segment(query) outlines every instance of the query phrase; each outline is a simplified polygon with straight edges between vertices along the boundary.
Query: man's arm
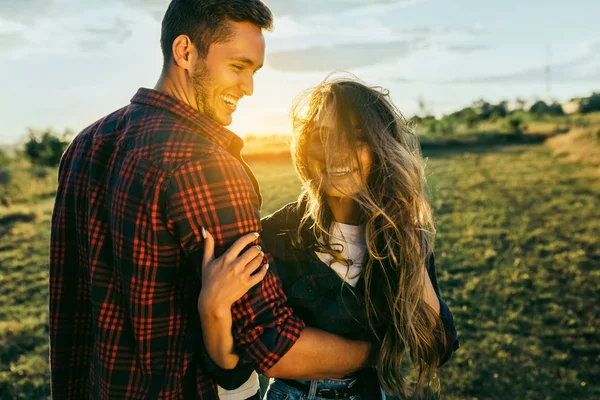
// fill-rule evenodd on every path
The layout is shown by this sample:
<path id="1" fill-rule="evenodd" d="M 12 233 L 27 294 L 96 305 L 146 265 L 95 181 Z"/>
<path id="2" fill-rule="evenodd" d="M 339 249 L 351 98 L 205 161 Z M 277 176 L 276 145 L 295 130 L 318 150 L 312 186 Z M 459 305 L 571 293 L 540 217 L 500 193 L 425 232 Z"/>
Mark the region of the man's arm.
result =
<path id="1" fill-rule="evenodd" d="M 196 274 L 200 271 L 204 242 L 202 231 L 203 227 L 212 234 L 215 242 L 215 257 L 220 257 L 241 235 L 260 231 L 260 217 L 258 196 L 243 166 L 229 154 L 218 150 L 204 155 L 198 159 L 188 162 L 173 172 L 166 188 L 166 206 L 168 223 L 190 261 L 195 263 L 196 270 L 189 270 L 189 274 Z M 286 298 L 278 282 L 269 275 L 239 299 L 231 308 L 235 349 L 242 363 L 251 363 L 261 372 L 273 366 L 289 349 L 298 338 L 304 326 L 303 322 L 292 315 L 292 310 L 285 305 Z M 258 238 L 253 244 L 263 245 Z"/>
<path id="2" fill-rule="evenodd" d="M 375 363 L 374 356 L 376 352 L 371 344 L 366 342 L 348 340 L 342 337 L 319 330 L 307 327 L 302 332 L 299 338 L 285 355 L 271 368 L 265 372 L 264 376 L 282 378 L 316 380 L 331 378 L 342 378 L 362 368 Z M 231 315 L 229 311 L 221 312 L 202 302 L 199 306 L 205 339 L 214 341 L 213 345 L 207 347 L 210 357 L 223 369 L 233 369 L 240 359 L 233 349 L 233 338 L 231 332 Z"/>
<path id="3" fill-rule="evenodd" d="M 319 330 L 307 327 L 303 331 L 300 337 L 288 352 L 269 370 L 265 371 L 264 375 L 270 377 L 309 380 L 318 380 L 330 378 L 342 378 L 360 369 L 374 364 L 374 356 L 376 352 L 370 343 L 359 341 L 352 341 L 336 335 Z"/>
<path id="4" fill-rule="evenodd" d="M 85 397 L 89 387 L 89 357 L 81 355 L 91 353 L 91 344 L 89 340 L 91 333 L 91 321 L 88 317 L 91 313 L 91 306 L 88 291 L 79 290 L 85 283 L 78 253 L 78 246 L 73 246 L 77 239 L 75 229 L 75 218 L 73 210 L 77 210 L 73 188 L 77 184 L 76 179 L 81 179 L 80 175 L 71 172 L 71 166 L 81 148 L 81 141 L 75 139 L 65 152 L 61 158 L 58 175 L 58 185 L 51 226 L 49 276 L 49 330 L 50 352 L 50 384 L 52 397 L 64 399 Z"/>

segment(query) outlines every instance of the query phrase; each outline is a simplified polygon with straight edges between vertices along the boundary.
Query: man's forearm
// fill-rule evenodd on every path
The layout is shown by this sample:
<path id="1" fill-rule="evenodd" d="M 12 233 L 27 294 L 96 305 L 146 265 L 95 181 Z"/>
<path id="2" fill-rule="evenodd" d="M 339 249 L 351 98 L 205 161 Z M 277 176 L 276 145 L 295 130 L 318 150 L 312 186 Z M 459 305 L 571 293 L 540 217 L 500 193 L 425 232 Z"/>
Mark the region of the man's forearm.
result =
<path id="1" fill-rule="evenodd" d="M 372 345 L 366 342 L 352 341 L 330 333 L 307 327 L 302 332 L 301 336 L 285 355 L 270 369 L 264 373 L 269 377 L 294 379 L 317 380 L 331 378 L 342 378 L 356 371 L 369 365 L 372 357 Z"/>

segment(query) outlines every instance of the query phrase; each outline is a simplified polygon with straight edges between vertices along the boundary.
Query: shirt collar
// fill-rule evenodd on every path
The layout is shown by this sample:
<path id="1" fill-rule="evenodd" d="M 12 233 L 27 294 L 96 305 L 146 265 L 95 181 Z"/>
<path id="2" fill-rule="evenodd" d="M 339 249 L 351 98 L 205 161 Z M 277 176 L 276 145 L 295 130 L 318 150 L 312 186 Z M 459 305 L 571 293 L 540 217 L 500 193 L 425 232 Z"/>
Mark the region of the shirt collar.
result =
<path id="1" fill-rule="evenodd" d="M 142 104 L 162 109 L 174 114 L 180 118 L 190 122 L 198 127 L 198 132 L 225 149 L 234 154 L 239 154 L 244 144 L 242 139 L 234 133 L 181 101 L 164 93 L 152 89 L 140 88 L 130 101 L 133 103 Z"/>

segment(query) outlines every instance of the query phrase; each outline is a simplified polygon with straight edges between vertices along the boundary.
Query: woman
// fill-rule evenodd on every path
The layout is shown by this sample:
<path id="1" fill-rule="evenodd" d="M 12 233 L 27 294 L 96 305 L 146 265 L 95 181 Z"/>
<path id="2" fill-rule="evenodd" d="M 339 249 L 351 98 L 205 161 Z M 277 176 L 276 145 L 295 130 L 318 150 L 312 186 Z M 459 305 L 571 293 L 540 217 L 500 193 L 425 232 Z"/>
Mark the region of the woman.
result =
<path id="1" fill-rule="evenodd" d="M 341 380 L 307 381 L 276 379 L 269 389 L 267 399 L 299 399 L 302 394 L 320 398 L 360 398 L 364 400 L 379 397 L 379 384 L 389 394 L 402 397 L 431 387 L 436 371 L 458 347 L 452 315 L 440 296 L 431 249 L 435 232 L 431 209 L 425 193 L 424 163 L 416 136 L 384 90 L 369 87 L 355 80 L 343 79 L 324 82 L 301 98 L 292 111 L 295 133 L 292 154 L 294 164 L 305 188 L 298 201 L 287 205 L 263 220 L 262 240 L 274 259 L 273 272 L 278 275 L 294 312 L 310 326 L 353 339 L 369 339 L 381 347 L 376 369 L 368 369 Z M 416 376 L 411 386 L 407 382 L 404 354 L 409 355 Z M 217 337 L 232 341 L 230 332 L 222 328 Z M 220 285 L 234 285 L 221 279 Z M 250 250 L 240 257 L 250 258 Z"/>

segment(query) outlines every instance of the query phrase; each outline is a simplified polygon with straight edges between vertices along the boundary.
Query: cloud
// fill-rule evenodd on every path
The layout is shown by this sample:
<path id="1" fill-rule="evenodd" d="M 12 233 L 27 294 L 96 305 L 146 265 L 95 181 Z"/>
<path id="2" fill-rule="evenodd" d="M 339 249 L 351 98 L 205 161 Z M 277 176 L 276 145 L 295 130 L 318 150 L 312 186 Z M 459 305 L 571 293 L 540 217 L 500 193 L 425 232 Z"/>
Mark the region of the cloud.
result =
<path id="1" fill-rule="evenodd" d="M 113 26 L 87 27 L 82 31 L 85 38 L 79 41 L 79 45 L 82 50 L 100 50 L 105 48 L 109 44 L 118 44 L 122 43 L 132 36 L 133 32 L 126 22 L 119 18 L 114 21 Z"/>
<path id="2" fill-rule="evenodd" d="M 11 32 L 9 33 L 0 33 L 0 49 L 3 49 L 5 51 L 10 51 L 17 48 L 22 41 L 22 35 L 18 33 Z"/>
<path id="3" fill-rule="evenodd" d="M 157 21 L 161 21 L 170 1 L 171 0 L 119 0 L 124 5 L 133 8 L 145 11 L 150 15 Z"/>
<path id="4" fill-rule="evenodd" d="M 283 45 L 289 45 L 288 39 L 275 42 L 276 50 L 270 52 L 267 61 L 272 68 L 284 72 L 315 72 L 330 71 L 334 69 L 350 69 L 371 66 L 391 62 L 409 57 L 417 52 L 428 49 L 435 52 L 443 51 L 463 55 L 489 49 L 488 45 L 480 41 L 481 30 L 474 30 L 470 28 L 455 28 L 443 27 L 437 28 L 421 27 L 396 31 L 379 25 L 378 29 L 371 29 L 372 23 L 361 26 L 358 22 L 350 27 L 344 25 L 324 26 L 317 27 L 311 32 L 304 31 L 301 41 L 306 47 L 288 50 Z M 354 32 L 345 32 L 346 28 Z M 327 36 L 326 31 L 332 33 Z M 330 43 L 323 43 L 326 39 Z"/>
<path id="5" fill-rule="evenodd" d="M 4 0 L 0 8 L 0 19 L 8 21 L 13 21 L 27 23 L 31 23 L 41 18 L 52 17 L 61 13 L 63 7 L 60 1 L 56 0 L 21 0 L 17 1 L 11 0 Z"/>
<path id="6" fill-rule="evenodd" d="M 478 43 L 474 43 L 470 44 L 464 43 L 466 44 L 452 44 L 445 46 L 445 49 L 453 53 L 468 54 L 479 51 L 489 49 L 489 46 L 484 44 Z"/>
<path id="7" fill-rule="evenodd" d="M 280 51 L 269 55 L 269 64 L 275 69 L 286 72 L 329 71 L 336 69 L 349 69 L 363 67 L 402 58 L 426 46 L 425 41 L 405 40 L 383 43 L 350 43 L 331 46 L 318 46 L 300 50 Z"/>
<path id="8" fill-rule="evenodd" d="M 287 0 L 265 0 L 266 3 L 276 17 L 286 16 L 305 17 L 316 15 L 331 14 L 372 8 L 381 9 L 381 7 L 404 7 L 421 2 L 416 0 L 330 0 L 326 1 L 318 0 L 293 1 Z"/>
<path id="9" fill-rule="evenodd" d="M 584 44 L 582 54 L 569 60 L 558 63 L 549 63 L 549 72 L 546 65 L 541 65 L 521 70 L 500 74 L 478 76 L 470 78 L 452 79 L 449 83 L 464 83 L 471 84 L 494 83 L 522 83 L 545 82 L 549 73 L 550 81 L 559 82 L 570 82 L 596 80 L 600 79 L 600 41 L 597 41 Z"/>
<path id="10" fill-rule="evenodd" d="M 286 0 L 265 0 L 265 2 L 275 16 L 275 22 L 277 26 L 279 17 L 291 16 L 301 18 L 320 17 L 324 15 L 339 15 L 341 13 L 357 13 L 365 12 L 365 13 L 382 11 L 391 8 L 405 7 L 418 3 L 424 0 L 329 0 L 325 1 L 319 0 L 306 0 L 302 1 Z M 157 20 L 161 20 L 166 10 L 170 0 L 119 0 L 121 4 L 146 12 L 151 15 Z"/>
<path id="11" fill-rule="evenodd" d="M 78 48 L 83 51 L 94 51 L 104 49 L 107 45 L 120 44 L 124 42 L 132 36 L 133 32 L 131 28 L 132 23 L 124 19 L 121 15 L 127 15 L 125 7 L 117 7 L 113 4 L 107 7 L 104 3 L 97 0 L 89 0 L 84 7 L 77 7 L 65 0 L 57 1 L 25 0 L 17 6 L 2 9 L 0 13 L 0 58 L 18 59 L 32 55 L 41 54 L 68 54 L 73 52 L 73 48 Z M 15 18 L 10 21 L 3 18 Z"/>

